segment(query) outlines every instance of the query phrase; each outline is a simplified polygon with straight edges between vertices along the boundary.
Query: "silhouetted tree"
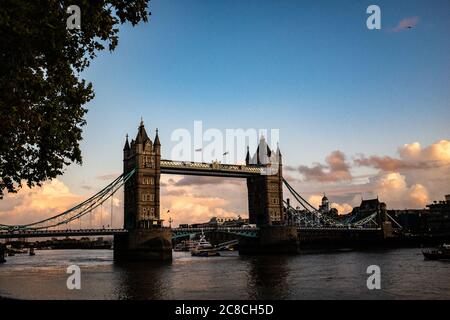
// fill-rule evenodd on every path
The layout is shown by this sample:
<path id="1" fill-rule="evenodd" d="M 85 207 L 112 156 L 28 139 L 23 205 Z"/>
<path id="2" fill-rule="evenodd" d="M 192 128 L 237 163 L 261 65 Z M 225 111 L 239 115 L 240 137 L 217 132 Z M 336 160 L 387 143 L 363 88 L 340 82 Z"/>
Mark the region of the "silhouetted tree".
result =
<path id="1" fill-rule="evenodd" d="M 133 26 L 142 21 L 147 22 L 150 14 L 147 10 L 149 0 L 68 0 L 41 0 L 37 1 L 23 0 L 0 0 L 0 200 L 3 196 L 5 189 L 10 192 L 16 192 L 24 181 L 30 187 L 61 174 L 65 166 L 73 162 L 81 164 L 82 160 L 79 144 L 82 138 L 82 127 L 86 122 L 84 118 L 87 111 L 83 106 L 94 97 L 93 86 L 79 76 L 98 52 L 107 48 L 112 52 L 118 44 L 118 26 L 129 21 Z M 66 12 L 70 5 L 77 5 L 81 10 L 81 29 L 68 29 L 66 23 L 71 14 Z"/>

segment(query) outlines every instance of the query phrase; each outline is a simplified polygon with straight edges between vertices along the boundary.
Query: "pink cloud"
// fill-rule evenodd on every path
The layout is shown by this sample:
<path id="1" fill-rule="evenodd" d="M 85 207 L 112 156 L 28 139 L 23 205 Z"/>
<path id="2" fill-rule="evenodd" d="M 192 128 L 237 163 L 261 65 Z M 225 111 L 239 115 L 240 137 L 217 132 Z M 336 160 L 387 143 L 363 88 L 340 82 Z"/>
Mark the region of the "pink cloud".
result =
<path id="1" fill-rule="evenodd" d="M 31 189 L 25 188 L 14 194 L 8 194 L 0 203 L 0 220 L 2 224 L 26 224 L 48 218 L 64 211 L 83 200 L 83 197 L 75 194 L 60 180 L 55 179 L 46 182 L 40 187 L 36 187 Z"/>
<path id="2" fill-rule="evenodd" d="M 344 153 L 338 150 L 336 150 L 327 156 L 325 160 L 326 164 L 316 163 L 310 167 L 302 165 L 297 168 L 287 166 L 285 170 L 292 171 L 298 170 L 297 171 L 304 176 L 305 181 L 333 182 L 351 180 L 352 176 L 350 172 L 350 166 L 347 162 L 346 157 Z"/>

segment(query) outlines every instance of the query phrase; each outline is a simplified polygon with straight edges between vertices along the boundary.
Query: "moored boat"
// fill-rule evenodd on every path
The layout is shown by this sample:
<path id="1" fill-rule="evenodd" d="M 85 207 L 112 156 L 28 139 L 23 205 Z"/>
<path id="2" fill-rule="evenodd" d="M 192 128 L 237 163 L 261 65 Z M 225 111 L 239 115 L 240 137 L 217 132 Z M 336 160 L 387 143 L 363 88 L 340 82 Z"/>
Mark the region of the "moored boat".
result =
<path id="1" fill-rule="evenodd" d="M 422 253 L 425 259 L 430 260 L 450 260 L 450 245 L 444 244 L 435 249 L 429 250 L 423 250 Z"/>
<path id="2" fill-rule="evenodd" d="M 182 242 L 177 244 L 174 248 L 174 251 L 182 252 L 183 251 L 191 251 L 197 244 L 198 243 L 192 240 L 185 240 L 187 241 L 182 241 Z"/>
<path id="3" fill-rule="evenodd" d="M 191 255 L 194 256 L 205 257 L 220 256 L 220 254 L 218 250 L 212 245 L 207 241 L 205 236 L 202 231 L 202 233 L 200 237 L 200 239 L 196 245 L 191 251 Z"/>

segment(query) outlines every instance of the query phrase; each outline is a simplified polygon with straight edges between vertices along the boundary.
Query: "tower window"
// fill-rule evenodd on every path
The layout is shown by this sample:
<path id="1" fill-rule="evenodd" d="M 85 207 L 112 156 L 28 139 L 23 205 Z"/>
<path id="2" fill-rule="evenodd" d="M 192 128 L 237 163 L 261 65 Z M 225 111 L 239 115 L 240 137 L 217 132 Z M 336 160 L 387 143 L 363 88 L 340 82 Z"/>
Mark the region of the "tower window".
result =
<path id="1" fill-rule="evenodd" d="M 144 176 L 142 180 L 142 184 L 149 185 L 153 185 L 154 183 L 154 178 L 152 177 Z"/>

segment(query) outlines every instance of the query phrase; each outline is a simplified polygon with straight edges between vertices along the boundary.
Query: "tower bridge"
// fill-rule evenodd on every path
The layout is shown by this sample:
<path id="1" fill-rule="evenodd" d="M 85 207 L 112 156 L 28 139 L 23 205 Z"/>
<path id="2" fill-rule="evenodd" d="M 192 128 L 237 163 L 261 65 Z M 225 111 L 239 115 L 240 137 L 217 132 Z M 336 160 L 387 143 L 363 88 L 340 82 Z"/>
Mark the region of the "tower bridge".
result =
<path id="1" fill-rule="evenodd" d="M 245 254 L 275 252 L 298 252 L 300 239 L 305 240 L 305 235 L 311 238 L 327 239 L 327 233 L 330 239 L 350 234 L 354 236 L 372 234 L 378 237 L 384 233 L 389 222 L 384 213 L 380 212 L 357 221 L 339 221 L 318 210 L 307 201 L 282 177 L 282 157 L 279 147 L 274 152 L 262 138 L 253 157 L 247 147 L 246 164 L 223 164 L 218 162 L 204 163 L 161 159 L 161 145 L 157 130 L 153 140 L 149 138 L 142 120 L 135 139 L 129 141 L 127 136 L 123 150 L 123 174 L 93 196 L 79 204 L 57 215 L 41 221 L 15 226 L 0 224 L 0 238 L 7 238 L 92 235 L 114 235 L 114 259 L 119 260 L 161 260 L 172 259 L 172 239 L 200 232 L 191 228 L 163 228 L 160 212 L 160 178 L 162 174 L 210 176 L 247 179 L 249 223 L 258 226 L 254 228 L 217 228 L 207 231 L 234 234 L 240 238 L 240 253 Z M 112 201 L 114 194 L 123 187 L 124 195 L 124 228 L 114 229 L 111 223 L 111 227 L 99 229 L 77 229 L 67 228 L 72 222 L 81 220 L 95 213 L 95 209 L 102 208 L 106 201 Z M 301 206 L 301 210 L 290 206 L 289 200 L 284 201 L 283 194 L 284 186 Z M 111 221 L 113 207 L 111 202 Z"/>

